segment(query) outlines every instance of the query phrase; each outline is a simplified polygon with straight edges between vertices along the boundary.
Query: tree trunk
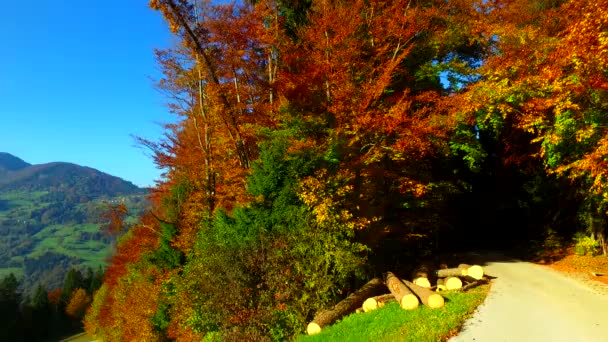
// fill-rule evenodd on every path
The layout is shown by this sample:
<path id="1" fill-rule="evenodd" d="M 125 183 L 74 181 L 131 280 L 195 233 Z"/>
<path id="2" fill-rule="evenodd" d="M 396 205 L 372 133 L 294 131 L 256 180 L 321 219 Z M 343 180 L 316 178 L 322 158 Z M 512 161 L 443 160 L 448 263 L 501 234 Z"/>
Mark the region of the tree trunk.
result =
<path id="1" fill-rule="evenodd" d="M 421 302 L 430 308 L 439 308 L 443 307 L 445 303 L 443 297 L 439 294 L 427 288 L 419 286 L 407 281 L 404 281 L 405 285 L 413 292 L 419 297 Z"/>
<path id="2" fill-rule="evenodd" d="M 601 247 L 603 256 L 607 255 L 605 244 L 604 229 L 604 220 L 596 215 L 590 214 L 591 228 L 591 232 L 593 240 L 597 240 Z"/>
<path id="3" fill-rule="evenodd" d="M 388 272 L 386 278 L 386 284 L 389 290 L 396 300 L 400 305 L 404 309 L 409 310 L 417 308 L 419 304 L 418 298 L 406 287 L 404 283 L 391 272 Z"/>
<path id="4" fill-rule="evenodd" d="M 448 290 L 456 290 L 462 288 L 463 284 L 460 278 L 456 277 L 448 277 L 446 278 L 441 278 L 437 280 L 437 289 L 438 291 L 443 290 L 443 291 Z"/>
<path id="5" fill-rule="evenodd" d="M 464 264 L 460 264 L 457 268 L 441 269 L 436 271 L 436 273 L 439 278 L 444 278 L 452 276 L 460 277 L 461 276 L 468 276 L 478 280 L 482 278 L 484 274 L 483 267 L 476 265 L 472 266 Z"/>
<path id="6" fill-rule="evenodd" d="M 353 312 L 362 305 L 365 299 L 376 294 L 382 290 L 383 283 L 379 278 L 374 278 L 358 290 L 348 296 L 348 297 L 341 301 L 332 308 L 327 310 L 320 310 L 315 316 L 312 322 L 307 325 L 307 334 L 312 335 L 320 332 L 323 327 L 332 323 L 345 315 Z"/>

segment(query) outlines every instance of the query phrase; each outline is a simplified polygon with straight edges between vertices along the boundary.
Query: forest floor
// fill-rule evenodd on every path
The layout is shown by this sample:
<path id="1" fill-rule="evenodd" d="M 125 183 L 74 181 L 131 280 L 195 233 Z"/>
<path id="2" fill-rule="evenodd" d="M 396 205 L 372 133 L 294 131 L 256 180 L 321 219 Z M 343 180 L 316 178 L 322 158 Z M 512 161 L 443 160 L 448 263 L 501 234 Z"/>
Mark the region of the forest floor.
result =
<path id="1" fill-rule="evenodd" d="M 543 252 L 536 258 L 533 261 L 538 264 L 547 266 L 585 283 L 602 291 L 608 291 L 608 286 L 600 286 L 598 282 L 608 285 L 608 257 L 600 256 L 591 256 L 587 255 L 583 256 L 575 255 L 573 246 L 568 248 L 552 250 Z"/>
<path id="2" fill-rule="evenodd" d="M 494 278 L 492 288 L 486 300 L 465 324 L 461 333 L 449 341 L 584 341 L 588 342 L 599 341 L 606 341 L 606 331 L 608 319 L 608 285 L 592 280 L 582 282 L 576 274 L 594 271 L 592 265 L 601 264 L 600 259 L 587 260 L 565 256 L 551 260 L 554 266 L 546 266 L 505 257 L 497 253 L 477 254 L 479 264 L 484 265 L 486 273 Z M 560 272 L 566 269 L 577 271 L 571 274 Z"/>

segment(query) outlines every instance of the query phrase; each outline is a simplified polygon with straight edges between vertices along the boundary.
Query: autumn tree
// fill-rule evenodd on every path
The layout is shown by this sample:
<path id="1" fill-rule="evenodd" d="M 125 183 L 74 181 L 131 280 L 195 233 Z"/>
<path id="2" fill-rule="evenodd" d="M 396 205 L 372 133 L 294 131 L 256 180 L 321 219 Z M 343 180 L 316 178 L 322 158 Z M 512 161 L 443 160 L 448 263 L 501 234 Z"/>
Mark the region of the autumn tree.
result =
<path id="1" fill-rule="evenodd" d="M 438 237 L 451 227 L 455 237 L 469 231 L 472 216 L 485 228 L 483 208 L 495 204 L 506 215 L 512 202 L 524 207 L 540 194 L 571 190 L 573 186 L 546 186 L 553 174 L 572 177 L 583 191 L 602 189 L 602 82 L 601 65 L 604 39 L 593 34 L 604 29 L 601 13 L 572 22 L 566 14 L 589 10 L 593 3 L 458 0 L 454 1 L 291 1 L 265 0 L 215 4 L 208 1 L 151 0 L 150 6 L 162 13 L 179 44 L 155 54 L 163 74 L 157 86 L 169 99 L 169 110 L 177 115 L 177 121 L 166 125 L 161 140 L 138 140 L 152 150 L 156 164 L 167 171 L 152 193 L 153 208 L 121 238 L 101 286 L 85 319 L 87 330 L 108 340 L 202 339 L 206 335 L 238 340 L 293 338 L 317 309 L 334 303 L 370 276 L 437 248 Z M 590 37 L 571 51 L 566 46 L 580 30 Z M 483 204 L 494 189 L 501 189 L 498 201 Z M 508 175 L 506 185 L 495 186 Z"/>
<path id="2" fill-rule="evenodd" d="M 79 319 L 82 318 L 88 305 L 90 304 L 90 297 L 84 289 L 80 288 L 77 288 L 73 290 L 69 300 L 66 306 L 65 311 L 67 315 L 75 319 Z"/>
<path id="3" fill-rule="evenodd" d="M 484 18 L 483 27 L 487 36 L 492 37 L 492 47 L 496 52 L 487 58 L 480 69 L 481 81 L 470 87 L 465 95 L 469 98 L 469 111 L 475 113 L 482 135 L 493 136 L 501 162 L 532 173 L 545 169 L 546 175 L 536 174 L 556 184 L 560 195 L 547 197 L 563 199 L 570 198 L 570 203 L 560 203 L 561 207 L 580 207 L 584 218 L 593 217 L 589 221 L 598 220 L 605 221 L 605 199 L 603 185 L 605 174 L 603 156 L 606 119 L 604 114 L 606 85 L 605 67 L 606 49 L 605 2 L 523 1 L 495 1 L 486 3 L 488 15 Z M 573 216 L 571 212 L 554 210 L 553 227 L 556 219 L 563 220 Z M 576 227 L 576 222 L 570 222 L 569 227 Z M 537 190 L 540 183 L 531 183 Z M 570 184 L 562 185 L 566 179 Z"/>

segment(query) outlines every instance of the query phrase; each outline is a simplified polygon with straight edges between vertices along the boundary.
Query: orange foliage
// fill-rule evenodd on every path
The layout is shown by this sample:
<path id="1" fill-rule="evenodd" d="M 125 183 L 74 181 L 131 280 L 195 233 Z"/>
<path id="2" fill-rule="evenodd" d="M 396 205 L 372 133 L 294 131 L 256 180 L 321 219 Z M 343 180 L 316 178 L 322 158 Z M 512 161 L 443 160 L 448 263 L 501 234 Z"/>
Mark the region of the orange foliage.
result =
<path id="1" fill-rule="evenodd" d="M 136 262 L 140 257 L 143 252 L 152 250 L 157 246 L 159 239 L 157 230 L 157 220 L 149 213 L 143 215 L 139 224 L 132 228 L 127 235 L 120 241 L 114 254 L 110 259 L 110 265 L 105 273 L 104 281 L 109 287 L 113 287 L 118 281 L 122 277 L 127 273 L 127 266 L 132 263 Z"/>
<path id="2" fill-rule="evenodd" d="M 123 277 L 117 282 L 104 300 L 103 307 L 97 318 L 98 323 L 102 329 L 96 329 L 92 327 L 90 322 L 88 322 L 88 331 L 93 331 L 105 340 L 140 341 L 150 341 L 157 340 L 159 337 L 150 323 L 150 317 L 155 313 L 160 291 L 159 286 L 147 280 L 141 275 Z"/>
<path id="3" fill-rule="evenodd" d="M 124 218 L 128 213 L 128 209 L 124 203 L 120 203 L 115 205 L 106 203 L 107 207 L 105 212 L 101 215 L 103 219 L 107 220 L 107 224 L 104 228 L 105 231 L 110 234 L 117 234 L 124 230 Z"/>
<path id="4" fill-rule="evenodd" d="M 467 94 L 471 111 L 485 111 L 489 113 L 481 121 L 489 121 L 492 115 L 502 116 L 509 126 L 505 131 L 510 130 L 503 141 L 508 160 L 517 161 L 540 157 L 544 159 L 548 171 L 576 179 L 590 179 L 590 192 L 608 199 L 608 192 L 604 185 L 608 179 L 606 126 L 608 122 L 600 113 L 605 110 L 608 81 L 605 67 L 608 62 L 608 0 L 567 1 L 563 4 L 555 3 L 540 4 L 534 1 L 517 0 L 488 2 L 492 10 L 483 22 L 488 36 L 495 36 L 495 48 L 501 52 L 488 57 L 481 69 L 484 80 L 473 86 Z"/>
<path id="5" fill-rule="evenodd" d="M 48 299 L 49 303 L 56 305 L 60 305 L 59 304 L 61 301 L 61 295 L 63 290 L 61 288 L 57 288 L 48 292 Z"/>

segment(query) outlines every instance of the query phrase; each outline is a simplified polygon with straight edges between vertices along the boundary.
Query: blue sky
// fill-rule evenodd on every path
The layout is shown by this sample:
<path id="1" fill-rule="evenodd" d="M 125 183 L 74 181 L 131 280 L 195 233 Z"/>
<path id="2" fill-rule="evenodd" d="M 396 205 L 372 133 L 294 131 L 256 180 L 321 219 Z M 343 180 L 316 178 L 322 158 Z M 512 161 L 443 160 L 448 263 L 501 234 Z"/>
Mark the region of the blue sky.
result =
<path id="1" fill-rule="evenodd" d="M 32 164 L 63 161 L 89 166 L 125 179 L 141 186 L 152 185 L 161 173 L 141 148 L 136 147 L 131 134 L 155 140 L 162 135 L 162 129 L 157 123 L 174 121 L 175 117 L 168 113 L 163 96 L 153 88 L 153 79 L 158 79 L 159 73 L 154 58 L 153 49 L 171 46 L 172 39 L 161 15 L 147 7 L 148 0 L 31 0 L 27 1 L 4 1 L 0 16 L 0 151 L 13 154 Z"/>

